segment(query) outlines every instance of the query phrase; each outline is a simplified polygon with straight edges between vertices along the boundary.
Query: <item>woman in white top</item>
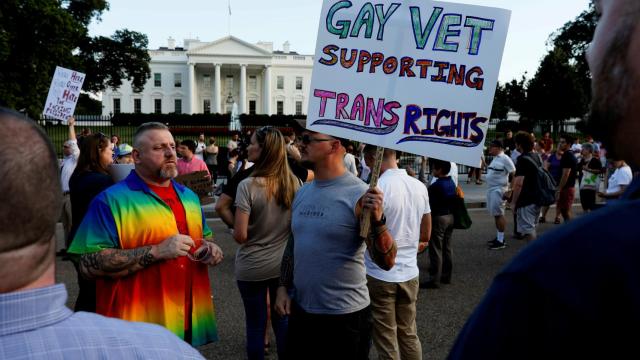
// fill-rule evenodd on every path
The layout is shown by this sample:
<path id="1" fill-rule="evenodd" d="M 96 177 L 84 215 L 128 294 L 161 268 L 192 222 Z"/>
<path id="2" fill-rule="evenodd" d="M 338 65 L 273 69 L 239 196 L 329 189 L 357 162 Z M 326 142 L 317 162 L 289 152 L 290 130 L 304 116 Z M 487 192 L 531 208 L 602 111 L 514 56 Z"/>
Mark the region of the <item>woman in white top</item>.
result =
<path id="1" fill-rule="evenodd" d="M 271 323 L 276 337 L 278 357 L 283 359 L 288 323 L 288 318 L 279 316 L 273 308 L 279 282 L 281 260 L 288 240 L 290 236 L 291 208 L 295 193 L 300 185 L 300 181 L 292 174 L 287 161 L 285 141 L 281 132 L 272 127 L 263 127 L 254 133 L 247 149 L 248 160 L 254 163 L 252 175 L 238 184 L 235 207 L 234 239 L 241 245 L 236 253 L 235 273 L 239 290 L 244 304 L 246 324 L 246 346 L 249 359 L 264 359 L 264 339 L 267 328 L 268 308 L 271 308 Z"/>

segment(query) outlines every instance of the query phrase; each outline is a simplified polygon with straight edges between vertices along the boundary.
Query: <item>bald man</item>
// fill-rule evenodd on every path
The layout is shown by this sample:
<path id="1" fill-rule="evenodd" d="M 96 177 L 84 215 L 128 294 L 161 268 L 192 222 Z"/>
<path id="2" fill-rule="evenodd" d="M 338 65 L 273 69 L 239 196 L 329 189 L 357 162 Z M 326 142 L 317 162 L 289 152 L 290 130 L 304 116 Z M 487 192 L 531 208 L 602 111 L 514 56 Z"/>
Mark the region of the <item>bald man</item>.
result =
<path id="1" fill-rule="evenodd" d="M 638 221 L 640 217 L 640 181 L 635 179 L 618 202 L 573 221 L 541 237 L 532 243 L 498 274 L 482 302 L 468 320 L 450 354 L 449 359 L 606 359 L 639 358 L 637 340 L 640 336 L 640 247 Z M 598 134 L 609 151 L 635 165 L 640 165 L 640 120 L 637 115 L 640 107 L 640 0 L 601 0 L 595 2 L 600 19 L 587 56 L 592 75 L 593 95 L 589 125 L 594 134 Z"/>
<path id="2" fill-rule="evenodd" d="M 200 354 L 173 334 L 159 326 L 141 323 L 133 323 L 84 312 L 74 313 L 66 307 L 67 293 L 64 284 L 55 284 L 55 227 L 61 211 L 62 193 L 56 155 L 51 143 L 34 122 L 11 110 L 0 108 L 0 141 L 3 145 L 0 149 L 0 173 L 6 175 L 0 183 L 0 191 L 3 195 L 0 208 L 0 359 L 31 359 L 58 358 L 77 359 L 110 358 L 116 359 L 135 358 L 143 354 L 149 358 L 168 359 L 201 359 Z M 31 147 L 31 151 L 18 158 L 14 154 L 28 142 Z"/>

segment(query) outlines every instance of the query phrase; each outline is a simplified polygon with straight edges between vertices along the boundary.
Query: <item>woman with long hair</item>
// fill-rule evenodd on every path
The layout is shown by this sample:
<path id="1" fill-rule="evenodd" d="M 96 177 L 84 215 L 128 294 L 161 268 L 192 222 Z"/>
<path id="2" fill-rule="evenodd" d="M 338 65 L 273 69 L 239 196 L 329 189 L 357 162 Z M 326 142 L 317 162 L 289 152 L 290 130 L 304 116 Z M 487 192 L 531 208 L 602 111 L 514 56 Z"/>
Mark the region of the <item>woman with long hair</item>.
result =
<path id="1" fill-rule="evenodd" d="M 107 170 L 113 161 L 113 149 L 110 139 L 102 133 L 95 133 L 84 138 L 80 145 L 80 154 L 77 165 L 71 177 L 69 185 L 72 210 L 72 225 L 70 235 L 72 239 L 88 210 L 89 204 L 98 194 L 113 184 L 113 181 Z M 75 311 L 82 311 L 95 312 L 95 281 L 83 278 L 78 271 L 79 294 L 75 306 Z"/>
<path id="2" fill-rule="evenodd" d="M 271 127 L 263 127 L 252 135 L 250 144 L 247 149 L 248 160 L 255 163 L 251 176 L 241 182 L 238 187 L 235 204 L 236 208 L 234 230 L 234 238 L 241 245 L 237 251 L 235 263 L 235 273 L 240 293 L 244 303 L 246 323 L 246 346 L 249 359 L 264 359 L 264 339 L 267 328 L 268 308 L 271 308 L 271 323 L 276 338 L 278 357 L 283 359 L 286 337 L 288 318 L 279 316 L 269 304 L 274 305 L 279 279 L 281 259 L 290 234 L 291 208 L 294 196 L 301 183 L 292 173 L 287 162 L 285 137 L 276 129 Z"/>

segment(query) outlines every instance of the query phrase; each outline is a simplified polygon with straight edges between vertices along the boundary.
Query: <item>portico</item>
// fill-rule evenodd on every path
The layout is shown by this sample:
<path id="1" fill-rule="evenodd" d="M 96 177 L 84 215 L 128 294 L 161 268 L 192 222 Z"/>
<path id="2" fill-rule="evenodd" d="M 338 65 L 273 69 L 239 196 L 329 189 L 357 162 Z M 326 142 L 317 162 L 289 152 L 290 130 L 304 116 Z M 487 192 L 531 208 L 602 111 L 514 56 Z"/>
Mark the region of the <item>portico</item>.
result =
<path id="1" fill-rule="evenodd" d="M 255 112 L 271 114 L 270 102 L 263 99 L 270 99 L 272 53 L 236 38 L 228 37 L 187 51 L 189 70 L 189 86 L 188 90 L 191 104 L 190 113 L 227 113 L 231 112 L 233 104 L 237 105 L 239 113 L 246 113 Z"/>

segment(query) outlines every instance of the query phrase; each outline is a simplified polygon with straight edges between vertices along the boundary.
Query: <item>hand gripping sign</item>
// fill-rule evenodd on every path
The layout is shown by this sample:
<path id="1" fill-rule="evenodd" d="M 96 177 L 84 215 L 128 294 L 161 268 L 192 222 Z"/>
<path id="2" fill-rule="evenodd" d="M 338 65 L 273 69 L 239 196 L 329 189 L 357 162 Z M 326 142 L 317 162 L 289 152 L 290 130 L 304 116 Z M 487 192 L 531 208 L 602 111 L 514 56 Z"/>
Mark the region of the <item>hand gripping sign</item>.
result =
<path id="1" fill-rule="evenodd" d="M 510 18 L 510 11 L 502 9 L 422 0 L 396 1 L 332 1 L 323 1 L 309 100 L 307 127 L 311 130 L 393 149 L 473 166 L 477 166 L 482 152 L 487 130 Z"/>

